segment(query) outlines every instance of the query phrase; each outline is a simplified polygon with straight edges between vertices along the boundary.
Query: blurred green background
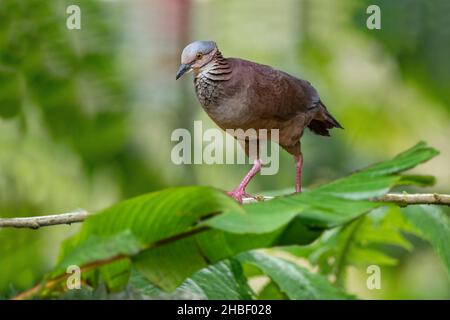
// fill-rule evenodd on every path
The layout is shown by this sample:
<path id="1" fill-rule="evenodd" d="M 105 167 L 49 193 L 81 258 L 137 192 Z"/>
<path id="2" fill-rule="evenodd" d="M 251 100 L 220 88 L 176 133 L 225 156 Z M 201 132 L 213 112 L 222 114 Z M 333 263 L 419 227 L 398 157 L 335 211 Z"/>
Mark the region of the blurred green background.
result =
<path id="1" fill-rule="evenodd" d="M 126 1 L 0 0 L 0 217 L 25 216 L 64 212 L 80 207 L 94 211 L 126 198 L 166 187 L 192 184 L 211 185 L 227 190 L 233 188 L 247 171 L 249 165 L 195 165 L 175 166 L 170 159 L 170 152 L 175 143 L 170 141 L 171 132 L 177 128 L 193 128 L 193 120 L 204 120 L 204 127 L 215 127 L 200 107 L 195 97 L 191 78 L 174 81 L 181 49 L 195 39 L 215 39 L 224 55 L 244 58 L 276 67 L 313 83 L 331 112 L 344 126 L 345 130 L 334 130 L 330 139 L 306 133 L 303 140 L 304 166 L 304 185 L 310 186 L 333 179 L 375 161 L 387 158 L 423 140 L 441 151 L 441 155 L 419 168 L 420 172 L 437 176 L 439 183 L 425 191 L 450 193 L 450 26 L 448 22 L 450 2 L 445 0 L 344 0 L 170 0 Z M 37 281 L 54 263 L 61 241 L 79 228 L 75 225 L 31 230 L 0 230 L 0 296 L 27 288 Z M 398 253 L 402 263 L 397 267 L 384 269 L 383 289 L 375 292 L 365 289 L 365 272 L 352 269 L 348 290 L 366 298 L 450 298 L 450 288 L 447 276 L 438 258 L 424 243 L 417 242 L 414 254 Z M 258 176 L 251 185 L 249 192 L 293 187 L 294 167 L 292 158 L 283 152 L 278 175 Z M 66 25 L 66 7 L 77 3 L 81 9 L 81 30 L 67 30 Z M 368 30 L 366 9 L 372 3 L 381 7 L 382 30 Z"/>

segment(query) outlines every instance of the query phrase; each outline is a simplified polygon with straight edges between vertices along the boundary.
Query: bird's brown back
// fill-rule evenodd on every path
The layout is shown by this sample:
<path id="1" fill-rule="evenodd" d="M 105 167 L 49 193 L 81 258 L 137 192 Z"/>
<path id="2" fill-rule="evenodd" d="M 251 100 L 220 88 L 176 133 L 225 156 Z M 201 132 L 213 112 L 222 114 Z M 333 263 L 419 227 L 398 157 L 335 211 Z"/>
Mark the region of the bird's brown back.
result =
<path id="1" fill-rule="evenodd" d="M 197 94 L 202 105 L 211 118 L 223 129 L 280 129 L 280 145 L 287 146 L 297 143 L 305 127 L 313 123 L 313 131 L 318 134 L 328 135 L 328 129 L 340 126 L 337 122 L 328 112 L 320 100 L 318 93 L 310 83 L 268 66 L 237 58 L 223 58 L 231 71 L 226 77 L 214 79 L 211 75 L 201 74 L 197 75 L 195 80 Z M 206 96 L 212 97 L 205 103 L 204 97 Z"/>

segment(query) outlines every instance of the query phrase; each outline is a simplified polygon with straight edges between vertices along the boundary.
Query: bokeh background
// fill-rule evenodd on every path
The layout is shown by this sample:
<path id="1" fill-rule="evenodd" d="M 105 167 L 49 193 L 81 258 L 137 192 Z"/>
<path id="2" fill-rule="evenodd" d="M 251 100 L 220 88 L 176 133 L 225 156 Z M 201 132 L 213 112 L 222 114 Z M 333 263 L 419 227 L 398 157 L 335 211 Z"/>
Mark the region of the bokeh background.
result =
<path id="1" fill-rule="evenodd" d="M 224 55 L 244 58 L 273 66 L 310 81 L 320 92 L 322 99 L 346 130 L 334 130 L 330 139 L 306 133 L 303 140 L 304 163 L 304 186 L 311 186 L 334 179 L 372 162 L 387 158 L 423 140 L 441 151 L 441 155 L 415 171 L 437 176 L 438 183 L 425 191 L 450 193 L 450 26 L 449 22 L 450 2 L 446 0 L 277 0 L 130 0 L 126 1 L 0 0 L 0 217 L 26 216 L 63 212 L 81 207 L 93 212 L 123 199 L 170 186 L 198 184 L 232 189 L 249 169 L 249 165 L 194 165 L 176 166 L 170 160 L 170 152 L 175 143 L 170 141 L 171 132 L 177 128 L 193 128 L 193 120 L 204 120 L 204 127 L 215 127 L 198 105 L 189 75 L 175 82 L 180 52 L 187 43 L 199 39 L 215 39 Z M 54 263 L 61 241 L 77 230 L 78 225 L 45 228 L 40 230 L 0 230 L 0 296 L 27 288 L 37 281 Z M 417 240 L 414 253 L 399 252 L 400 266 L 383 269 L 383 289 L 375 292 L 365 289 L 365 272 L 352 269 L 348 282 L 349 290 L 365 298 L 450 298 L 450 285 L 442 264 L 428 246 Z M 248 191 L 257 192 L 293 187 L 294 167 L 292 158 L 283 152 L 279 172 L 276 176 L 258 176 Z M 67 30 L 66 25 L 66 7 L 77 3 L 81 9 L 81 30 Z M 372 3 L 381 7 L 382 30 L 368 30 L 366 9 Z"/>

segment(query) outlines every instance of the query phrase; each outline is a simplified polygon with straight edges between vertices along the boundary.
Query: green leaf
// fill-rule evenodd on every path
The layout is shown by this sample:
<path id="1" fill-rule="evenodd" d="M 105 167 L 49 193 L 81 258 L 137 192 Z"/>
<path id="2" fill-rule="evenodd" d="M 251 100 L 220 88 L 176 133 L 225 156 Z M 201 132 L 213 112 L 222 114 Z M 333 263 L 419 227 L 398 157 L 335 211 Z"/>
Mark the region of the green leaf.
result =
<path id="1" fill-rule="evenodd" d="M 282 292 L 275 282 L 271 281 L 269 281 L 258 294 L 258 300 L 286 300 L 288 299 L 286 295 Z"/>
<path id="2" fill-rule="evenodd" d="M 348 222 L 358 216 L 381 205 L 381 204 L 367 201 L 353 201 L 319 193 L 320 192 L 308 191 L 303 193 L 289 196 L 276 198 L 267 202 L 253 203 L 245 206 L 245 212 L 232 210 L 227 211 L 223 214 L 212 218 L 206 221 L 205 224 L 215 228 L 234 233 L 259 233 L 270 232 L 286 225 L 295 217 L 302 217 L 306 226 L 324 228 Z"/>
<path id="3" fill-rule="evenodd" d="M 412 249 L 411 243 L 403 236 L 402 232 L 411 232 L 412 228 L 403 216 L 398 208 L 394 206 L 389 206 L 376 209 L 366 215 L 361 217 L 349 224 L 329 230 L 323 233 L 321 237 L 313 243 L 307 246 L 299 247 L 295 246 L 286 248 L 285 250 L 297 256 L 306 258 L 314 265 L 318 266 L 321 273 L 328 275 L 335 275 L 339 284 L 343 285 L 345 281 L 346 269 L 348 265 L 363 267 L 373 264 L 384 266 L 396 265 L 396 259 L 390 256 L 386 249 L 392 246 L 396 246 L 408 250 Z"/>
<path id="4" fill-rule="evenodd" d="M 106 258 L 102 245 L 97 245 L 97 239 L 110 237 L 111 241 L 124 230 L 129 230 L 139 245 L 139 251 L 134 251 L 135 247 L 129 252 L 134 266 L 153 283 L 166 290 L 173 290 L 192 274 L 210 264 L 250 249 L 272 246 L 283 233 L 283 228 L 273 232 L 251 235 L 241 235 L 226 233 L 220 230 L 206 229 L 201 226 L 201 220 L 228 208 L 243 208 L 221 191 L 206 187 L 184 187 L 164 190 L 139 197 L 123 202 L 87 219 L 78 234 L 63 245 L 60 264 L 65 266 L 68 262 L 79 265 Z M 108 276 L 116 274 L 126 274 L 127 265 L 117 263 L 115 267 L 102 266 L 103 274 Z M 51 276 L 62 273 L 64 269 L 58 266 Z M 112 280 L 104 279 L 108 286 L 118 286 Z M 118 253 L 110 250 L 110 258 Z M 294 239 L 295 243 L 303 243 L 298 239 Z"/>
<path id="5" fill-rule="evenodd" d="M 377 176 L 396 173 L 404 171 L 410 169 L 414 167 L 418 164 L 429 160 L 439 154 L 439 151 L 433 148 L 427 146 L 426 142 L 422 141 L 411 148 L 399 154 L 390 160 L 386 161 L 373 165 L 362 171 L 355 173 L 367 176 Z"/>
<path id="6" fill-rule="evenodd" d="M 95 261 L 99 261 L 120 255 L 132 255 L 137 253 L 143 247 L 139 241 L 129 230 L 125 230 L 114 235 L 108 236 L 99 236 L 91 233 L 79 246 L 77 246 L 68 254 L 63 257 L 50 275 L 50 277 L 54 277 L 66 272 L 67 266 L 76 265 L 80 266 Z"/>
<path id="7" fill-rule="evenodd" d="M 426 146 L 425 142 L 421 142 L 410 149 L 387 161 L 374 165 L 345 177 L 302 193 L 288 196 L 282 196 L 266 202 L 253 203 L 246 205 L 244 210 L 231 209 L 205 222 L 209 226 L 226 231 L 236 233 L 255 233 L 270 232 L 286 225 L 295 217 L 302 217 L 306 226 L 317 227 L 330 227 L 346 223 L 371 210 L 383 204 L 363 200 L 383 195 L 396 185 L 409 184 L 416 182 L 423 184 L 426 179 L 413 178 L 403 179 L 398 173 L 411 168 L 437 155 L 438 151 Z"/>
<path id="8" fill-rule="evenodd" d="M 393 266 L 397 264 L 397 259 L 394 258 L 378 250 L 371 249 L 367 248 L 359 248 L 359 250 L 354 247 L 351 248 L 353 249 L 348 252 L 348 256 L 346 257 L 350 264 L 357 266 L 360 266 L 364 268 L 371 264 L 382 266 Z"/>
<path id="9" fill-rule="evenodd" d="M 189 299 L 228 300 L 246 300 L 253 299 L 254 294 L 248 285 L 247 280 L 243 273 L 242 267 L 238 261 L 232 259 L 220 262 L 203 269 L 194 274 L 172 293 L 166 293 L 151 283 L 144 277 L 135 271 L 130 279 L 130 285 L 144 294 L 151 298 L 178 299 Z"/>
<path id="10" fill-rule="evenodd" d="M 137 197 L 122 202 L 95 215 L 89 217 L 83 224 L 82 229 L 77 237 L 79 243 L 91 234 L 106 235 L 114 235 L 126 229 L 130 230 L 143 244 L 151 243 L 174 236 L 191 229 L 203 220 L 226 209 L 233 208 L 237 210 L 244 210 L 240 206 L 223 192 L 214 188 L 204 187 L 183 187 L 179 188 L 171 188 Z"/>
<path id="11" fill-rule="evenodd" d="M 138 269 L 146 274 L 149 278 L 168 290 L 174 289 L 178 285 L 188 276 L 199 269 L 207 266 L 207 262 L 201 253 L 195 239 L 187 234 L 185 239 L 174 240 L 164 248 L 158 247 L 158 241 L 178 236 L 184 232 L 188 232 L 202 219 L 215 212 L 219 212 L 228 207 L 239 207 L 236 203 L 221 191 L 206 187 L 187 187 L 175 189 L 168 189 L 127 200 L 88 218 L 83 224 L 80 233 L 66 243 L 62 251 L 62 262 L 70 258 L 73 263 L 79 256 L 75 250 L 83 252 L 95 252 L 95 247 L 90 249 L 92 242 L 88 238 L 95 237 L 113 237 L 127 229 L 140 244 L 141 252 L 145 247 L 148 249 L 154 246 L 153 250 L 147 250 L 136 256 L 134 261 Z M 82 264 L 90 261 L 80 260 Z M 183 265 L 175 261 L 184 261 Z M 55 273 L 62 272 L 58 268 Z M 113 271 L 120 273 L 121 269 Z"/>
<path id="12" fill-rule="evenodd" d="M 450 276 L 450 218 L 436 206 L 423 206 L 415 206 L 406 208 L 402 210 L 404 216 L 418 232 L 418 234 L 428 241 L 433 247 L 442 260 L 445 266 L 449 276 Z"/>
<path id="13" fill-rule="evenodd" d="M 436 179 L 434 176 L 424 175 L 402 175 L 401 178 L 400 183 L 403 185 L 414 185 L 423 187 L 432 186 L 436 183 Z"/>
<path id="14" fill-rule="evenodd" d="M 79 233 L 64 245 L 61 258 L 74 262 L 90 263 L 100 256 L 104 259 L 104 254 L 96 253 L 95 243 L 88 239 L 92 237 L 112 237 L 128 230 L 140 245 L 138 252 L 131 250 L 125 254 L 130 256 L 134 267 L 154 284 L 168 291 L 176 289 L 187 277 L 211 264 L 248 250 L 283 245 L 299 244 L 303 245 L 311 243 L 327 228 L 349 224 L 362 215 L 384 204 L 370 201 L 369 198 L 387 192 L 391 187 L 403 183 L 399 172 L 408 169 L 438 154 L 435 150 L 422 143 L 384 163 L 378 164 L 326 185 L 291 196 L 283 196 L 267 202 L 255 203 L 243 206 L 239 205 L 222 191 L 207 187 L 185 187 L 168 189 L 127 200 L 88 218 L 84 223 Z M 102 266 L 107 284 L 117 286 L 124 283 L 123 280 L 112 283 L 113 276 L 127 274 L 128 265 L 121 263 L 111 267 Z M 397 244 L 408 245 L 399 238 L 391 235 L 391 240 Z M 322 248 L 323 258 L 334 251 Z"/>
<path id="15" fill-rule="evenodd" d="M 286 294 L 291 299 L 306 299 L 310 300 L 314 299 L 351 299 L 352 296 L 339 290 L 331 285 L 326 279 L 319 275 L 312 273 L 306 269 L 292 262 L 265 254 L 258 252 L 248 252 L 236 256 L 243 263 L 249 263 L 253 264 L 259 268 L 275 282 L 282 292 Z"/>
<path id="16" fill-rule="evenodd" d="M 129 280 L 132 263 L 129 258 L 125 258 L 118 260 L 103 266 L 99 268 L 101 278 L 104 282 L 107 289 L 111 292 L 116 292 L 124 289 L 126 286 Z"/>
<path id="17" fill-rule="evenodd" d="M 417 183 L 422 186 L 425 182 L 430 183 L 429 178 L 419 178 L 419 176 L 408 176 L 409 179 L 394 174 L 399 173 L 412 168 L 419 164 L 429 160 L 440 153 L 435 149 L 428 147 L 425 142 L 419 142 L 418 144 L 390 160 L 370 166 L 349 176 L 317 188 L 316 191 L 323 192 L 350 199 L 366 199 L 380 196 L 386 193 L 393 187 L 397 185 Z"/>
<path id="18" fill-rule="evenodd" d="M 201 288 L 207 298 L 211 300 L 223 299 L 228 300 L 245 299 L 244 300 L 252 299 L 254 295 L 252 291 L 248 285 L 247 280 L 243 273 L 241 265 L 237 260 L 231 259 L 231 260 L 220 262 L 205 269 L 201 270 L 192 276 L 191 281 L 197 286 Z"/>

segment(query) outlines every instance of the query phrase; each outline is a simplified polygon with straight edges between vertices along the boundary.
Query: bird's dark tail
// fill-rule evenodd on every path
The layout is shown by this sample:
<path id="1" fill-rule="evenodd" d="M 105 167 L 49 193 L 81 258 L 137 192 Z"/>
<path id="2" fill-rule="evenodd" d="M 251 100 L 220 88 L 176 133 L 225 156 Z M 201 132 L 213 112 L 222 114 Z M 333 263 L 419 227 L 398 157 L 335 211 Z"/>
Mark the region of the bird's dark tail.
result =
<path id="1" fill-rule="evenodd" d="M 328 111 L 324 104 L 320 100 L 320 110 L 315 118 L 309 123 L 308 128 L 315 133 L 319 135 L 326 136 L 330 136 L 329 129 L 335 128 L 339 128 L 344 129 L 341 125 Z"/>

